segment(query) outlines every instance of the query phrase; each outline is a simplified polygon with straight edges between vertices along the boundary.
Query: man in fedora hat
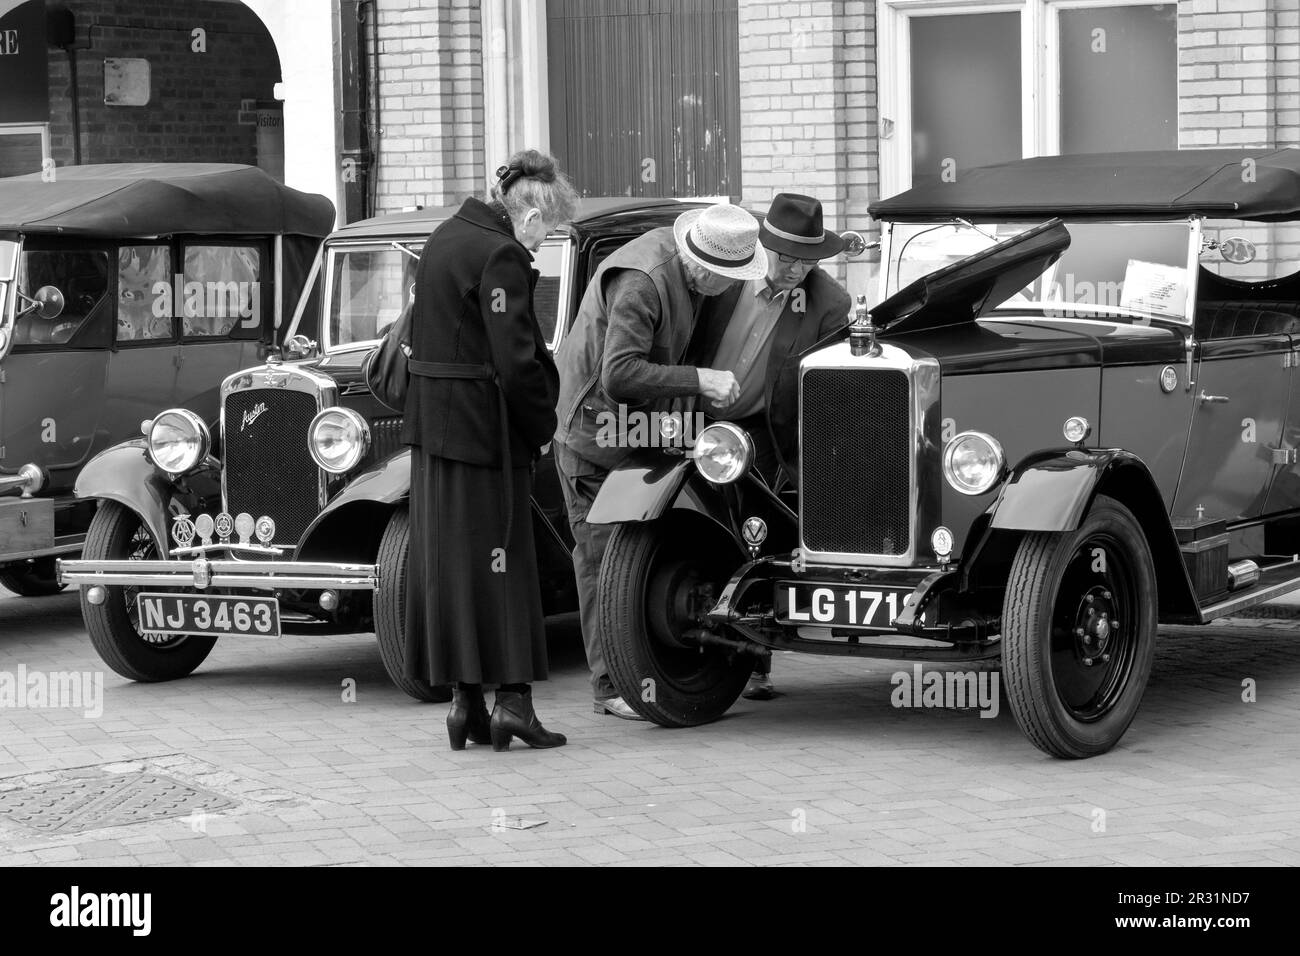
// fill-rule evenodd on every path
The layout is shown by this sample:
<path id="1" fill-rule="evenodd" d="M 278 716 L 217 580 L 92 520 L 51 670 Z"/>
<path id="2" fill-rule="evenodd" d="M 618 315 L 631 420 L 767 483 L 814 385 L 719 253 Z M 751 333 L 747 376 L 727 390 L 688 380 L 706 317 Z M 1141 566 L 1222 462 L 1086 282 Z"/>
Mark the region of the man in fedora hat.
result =
<path id="1" fill-rule="evenodd" d="M 561 379 L 554 453 L 575 543 L 574 556 L 584 643 L 591 675 L 595 712 L 630 719 L 641 719 L 617 694 L 608 676 L 597 624 L 597 581 L 612 526 L 588 524 L 586 517 L 606 476 L 633 450 L 625 434 L 610 435 L 609 422 L 627 422 L 618 412 L 621 404 L 647 416 L 702 399 L 725 409 L 739 394 L 734 373 L 685 362 L 703 303 L 741 281 L 760 278 L 767 273 L 767 257 L 758 243 L 759 224 L 752 215 L 736 206 L 721 204 L 679 215 L 673 226 L 648 231 L 614 252 L 599 268 L 586 290 L 573 325 L 555 355 Z"/>
<path id="2" fill-rule="evenodd" d="M 729 403 L 714 403 L 706 397 L 703 408 L 707 415 L 735 422 L 749 433 L 755 444 L 755 468 L 774 488 L 783 483 L 798 486 L 798 369 L 800 356 L 821 341 L 830 339 L 849 322 L 851 299 L 847 291 L 818 266 L 821 260 L 840 254 L 846 244 L 838 234 L 824 230 L 822 204 L 813 197 L 784 193 L 776 195 L 760 228 L 760 242 L 769 255 L 766 275 L 737 285 L 709 302 L 691 358 L 704 357 L 711 366 L 735 373 L 739 395 Z M 765 663 L 756 670 L 743 696 L 764 701 L 776 695 Z"/>

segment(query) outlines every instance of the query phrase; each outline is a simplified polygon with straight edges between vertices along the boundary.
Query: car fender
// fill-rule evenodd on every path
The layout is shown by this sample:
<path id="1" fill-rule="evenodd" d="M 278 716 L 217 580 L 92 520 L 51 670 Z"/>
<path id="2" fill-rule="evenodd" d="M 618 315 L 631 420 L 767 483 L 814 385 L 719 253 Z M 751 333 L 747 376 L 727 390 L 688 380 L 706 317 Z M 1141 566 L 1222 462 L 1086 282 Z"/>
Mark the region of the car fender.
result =
<path id="1" fill-rule="evenodd" d="M 656 452 L 632 453 L 627 461 L 610 472 L 604 480 L 587 516 L 588 523 L 603 524 L 652 521 L 662 516 L 680 495 L 690 475 L 696 473 L 689 458 Z"/>
<path id="2" fill-rule="evenodd" d="M 137 437 L 97 454 L 82 470 L 75 481 L 74 492 L 77 498 L 116 501 L 141 516 L 160 554 L 166 555 L 170 549 L 168 527 L 172 516 L 200 512 L 214 494 L 219 503 L 220 479 L 220 463 L 211 455 L 195 470 L 178 482 L 156 467 L 148 456 L 146 439 Z"/>
<path id="3" fill-rule="evenodd" d="M 652 522 L 672 512 L 695 512 L 722 528 L 744 549 L 738 522 L 751 515 L 763 518 L 770 527 L 781 521 L 789 521 L 793 527 L 794 518 L 757 479 L 747 475 L 734 485 L 714 485 L 698 473 L 690 459 L 651 451 L 633 454 L 627 462 L 608 474 L 588 514 L 588 523 L 601 524 Z M 741 500 L 728 494 L 733 490 L 744 490 L 743 516 L 736 510 Z"/>
<path id="4" fill-rule="evenodd" d="M 1036 454 L 1019 463 L 1004 482 L 998 498 L 994 505 L 991 525 L 992 529 L 1034 531 L 1069 531 L 1077 528 L 1103 479 L 1122 468 L 1134 468 L 1151 488 L 1156 487 L 1147 468 L 1137 456 L 1119 449 L 1070 449 Z"/>
<path id="5" fill-rule="evenodd" d="M 1107 494 L 1127 505 L 1144 530 L 1156 565 L 1162 614 L 1194 614 L 1198 601 L 1160 491 L 1146 464 L 1135 454 L 1121 449 L 1075 449 L 1044 452 L 1027 458 L 1013 469 L 994 504 L 988 530 L 1022 532 L 1063 532 L 1077 529 L 1098 494 Z"/>
<path id="6" fill-rule="evenodd" d="M 345 489 L 334 497 L 311 523 L 301 537 L 298 550 L 300 555 L 318 532 L 344 510 L 359 506 L 378 505 L 391 508 L 409 497 L 411 477 L 411 451 L 408 446 L 369 466 L 349 482 Z"/>

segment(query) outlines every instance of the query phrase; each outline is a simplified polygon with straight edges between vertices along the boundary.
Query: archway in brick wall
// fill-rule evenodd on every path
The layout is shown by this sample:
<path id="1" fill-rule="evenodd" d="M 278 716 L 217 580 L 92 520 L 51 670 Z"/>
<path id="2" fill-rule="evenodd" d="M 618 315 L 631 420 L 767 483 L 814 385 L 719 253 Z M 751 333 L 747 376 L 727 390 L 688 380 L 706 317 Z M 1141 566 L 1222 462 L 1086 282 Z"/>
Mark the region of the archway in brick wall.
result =
<path id="1" fill-rule="evenodd" d="M 25 55 L 34 59 L 28 75 L 44 70 L 48 93 L 45 119 L 49 154 L 56 166 L 140 161 L 241 163 L 261 165 L 274 175 L 283 176 L 283 132 L 274 91 L 281 78 L 278 47 L 260 18 L 243 4 L 210 0 L 182 0 L 152 7 L 146 16 L 128 0 L 29 0 L 8 11 L 5 21 L 22 23 L 22 35 L 12 34 Z M 13 103 L 13 88 L 0 88 L 0 113 Z"/>

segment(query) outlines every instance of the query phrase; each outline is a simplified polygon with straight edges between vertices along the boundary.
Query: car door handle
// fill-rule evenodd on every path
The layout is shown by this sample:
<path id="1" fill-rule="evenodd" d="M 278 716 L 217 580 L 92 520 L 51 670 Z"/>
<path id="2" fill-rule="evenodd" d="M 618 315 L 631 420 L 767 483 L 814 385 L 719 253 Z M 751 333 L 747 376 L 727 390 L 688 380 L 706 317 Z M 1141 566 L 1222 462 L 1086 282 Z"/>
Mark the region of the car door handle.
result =
<path id="1" fill-rule="evenodd" d="M 1230 400 L 1228 396 L 1212 395 L 1207 394 L 1203 389 L 1199 396 L 1200 403 L 1209 404 L 1227 404 Z"/>

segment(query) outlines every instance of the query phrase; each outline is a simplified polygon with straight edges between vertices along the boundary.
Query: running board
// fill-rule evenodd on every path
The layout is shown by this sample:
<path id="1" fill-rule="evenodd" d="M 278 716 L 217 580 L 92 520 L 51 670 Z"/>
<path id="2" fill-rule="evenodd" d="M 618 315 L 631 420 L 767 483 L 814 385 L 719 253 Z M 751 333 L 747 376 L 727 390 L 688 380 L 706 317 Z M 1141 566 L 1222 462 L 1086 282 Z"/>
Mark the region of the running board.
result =
<path id="1" fill-rule="evenodd" d="M 1204 624 L 1244 609 L 1264 603 L 1300 588 L 1300 563 L 1293 560 L 1261 570 L 1259 580 L 1252 588 L 1232 594 L 1226 598 L 1201 608 L 1199 612 L 1200 623 Z"/>

